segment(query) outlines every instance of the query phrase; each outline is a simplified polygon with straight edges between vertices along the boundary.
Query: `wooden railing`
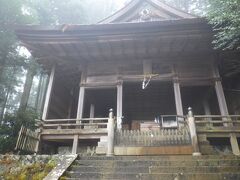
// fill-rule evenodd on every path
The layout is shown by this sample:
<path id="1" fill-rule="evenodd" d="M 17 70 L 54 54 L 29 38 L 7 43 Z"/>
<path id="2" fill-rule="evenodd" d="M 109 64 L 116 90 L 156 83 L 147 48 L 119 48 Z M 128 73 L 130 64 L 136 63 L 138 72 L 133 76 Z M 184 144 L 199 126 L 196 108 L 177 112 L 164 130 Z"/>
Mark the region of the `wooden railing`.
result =
<path id="1" fill-rule="evenodd" d="M 93 118 L 71 119 L 55 119 L 41 120 L 37 120 L 37 122 L 38 126 L 41 131 L 41 135 L 50 135 L 55 134 L 53 135 L 65 134 L 69 135 L 69 134 L 73 135 L 73 142 L 72 153 L 75 154 L 77 153 L 78 141 L 79 137 L 81 134 L 86 135 L 101 134 L 101 135 L 105 134 L 108 138 L 107 155 L 111 156 L 115 153 L 113 152 L 114 146 L 114 136 L 115 122 L 115 118 L 113 115 L 113 111 L 111 108 L 109 111 L 109 117 L 105 118 Z"/>
<path id="2" fill-rule="evenodd" d="M 189 132 L 188 127 L 184 126 L 176 129 L 162 129 L 149 131 L 131 130 L 119 130 L 115 132 L 115 144 L 116 146 L 120 146 L 133 147 L 131 146 L 142 147 L 146 146 L 150 147 L 159 146 L 180 145 L 184 145 L 191 144 L 191 141 Z"/>
<path id="3" fill-rule="evenodd" d="M 40 120 L 42 128 L 45 129 L 82 129 L 86 129 L 90 128 L 95 129 L 105 129 L 107 128 L 108 118 L 83 118 L 81 119 L 54 119 L 44 120 Z"/>
<path id="4" fill-rule="evenodd" d="M 198 145 L 197 134 L 205 134 L 216 137 L 227 137 L 230 139 L 230 143 L 232 148 L 233 154 L 238 155 L 240 155 L 239 143 L 238 142 L 237 136 L 239 136 L 240 130 L 240 115 L 230 115 L 226 116 L 216 115 L 197 115 L 193 116 L 192 110 L 193 109 L 189 108 L 188 119 L 188 123 L 191 133 L 194 136 L 191 136 L 193 146 L 196 152 L 199 151 Z"/>
<path id="5" fill-rule="evenodd" d="M 21 126 L 15 148 L 16 151 L 23 151 L 32 153 L 36 153 L 40 138 L 39 137 L 39 132 L 36 132 L 26 128 L 23 126 Z"/>
<path id="6" fill-rule="evenodd" d="M 236 133 L 240 133 L 240 115 L 231 115 L 227 116 L 215 115 L 193 115 L 191 107 L 189 111 L 187 116 L 171 116 L 173 115 L 167 116 L 168 115 L 161 116 L 161 128 L 158 130 L 147 131 L 119 130 L 115 129 L 116 125 L 115 119 L 112 108 L 109 113 L 109 117 L 105 118 L 93 118 L 71 119 L 58 119 L 40 120 L 40 128 L 48 134 L 61 132 L 64 133 L 70 133 L 76 135 L 87 133 L 94 133 L 99 132 L 104 133 L 108 136 L 107 153 L 108 156 L 114 155 L 114 146 L 131 146 L 135 147 L 139 146 L 146 147 L 148 146 L 181 145 L 191 144 L 193 148 L 193 155 L 200 155 L 198 143 L 198 139 L 197 134 L 202 133 L 217 133 L 221 135 L 226 134 L 231 140 L 231 144 L 233 149 L 238 149 L 238 144 L 236 140 Z M 164 127 L 164 120 L 169 120 L 173 121 L 176 120 L 176 127 Z"/>
<path id="7" fill-rule="evenodd" d="M 194 116 L 195 120 L 196 126 L 200 128 L 203 127 L 202 129 L 205 129 L 206 131 L 211 130 L 219 130 L 219 132 L 240 132 L 240 115 L 230 115 L 226 116 L 216 115 L 197 115 L 199 116 Z M 224 131 L 221 131 L 222 130 Z"/>

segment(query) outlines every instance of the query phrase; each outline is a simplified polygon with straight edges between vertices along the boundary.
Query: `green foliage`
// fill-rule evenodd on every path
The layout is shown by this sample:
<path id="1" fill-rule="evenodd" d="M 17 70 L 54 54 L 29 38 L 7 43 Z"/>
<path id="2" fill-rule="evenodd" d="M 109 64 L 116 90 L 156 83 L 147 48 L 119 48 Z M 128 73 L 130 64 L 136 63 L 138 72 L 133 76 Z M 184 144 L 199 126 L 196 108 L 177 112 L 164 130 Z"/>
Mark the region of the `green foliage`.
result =
<path id="1" fill-rule="evenodd" d="M 39 162 L 30 165 L 22 166 L 17 170 L 13 172 L 4 172 L 0 177 L 2 176 L 5 180 L 17 180 L 15 179 L 22 180 L 42 180 L 56 165 L 55 161 L 51 160 L 46 164 L 42 163 L 37 163 Z"/>
<path id="2" fill-rule="evenodd" d="M 196 15 L 201 16 L 205 15 L 207 6 L 208 4 L 208 0 L 164 0 L 162 1 L 178 9 L 184 10 L 185 11 Z"/>
<path id="3" fill-rule="evenodd" d="M 19 130 L 20 132 L 21 125 L 23 125 L 28 128 L 33 129 L 35 128 L 35 119 L 37 118 L 37 114 L 32 110 L 28 110 L 24 111 L 20 111 L 14 114 L 6 114 L 3 120 L 3 122 L 0 126 L 0 152 L 1 154 L 9 152 L 14 151 L 14 149 L 18 135 Z"/>
<path id="4" fill-rule="evenodd" d="M 22 13 L 22 5 L 24 1 L 16 0 L 7 0 L 9 1 L 4 0 L 0 0 L 0 40 L 1 38 L 0 47 L 0 65 L 3 65 L 1 64 L 7 60 L 5 59 L 10 52 L 15 52 L 16 48 L 16 40 L 14 32 L 14 26 L 20 24 L 25 24 L 33 21 L 32 17 Z"/>
<path id="5" fill-rule="evenodd" d="M 82 1 L 76 0 L 28 0 L 28 9 L 30 13 L 37 17 L 37 21 L 35 23 L 44 25 L 67 24 L 88 24 L 95 23 L 108 16 L 118 9 L 119 2 L 112 0 L 80 0 Z M 126 0 L 122 0 L 123 2 Z"/>
<path id="6" fill-rule="evenodd" d="M 209 3 L 210 5 L 208 9 L 207 17 L 209 21 L 213 26 L 216 33 L 214 43 L 216 48 L 225 49 L 239 49 L 240 47 L 240 0 L 210 0 Z"/>
<path id="7" fill-rule="evenodd" d="M 24 69 L 23 68 L 25 65 L 25 59 L 19 55 L 18 48 L 19 44 L 14 32 L 14 29 L 17 25 L 29 23 L 34 21 L 34 17 L 24 12 L 23 6 L 26 0 L 21 1 L 19 0 L 0 0 L 0 40 L 1 38 L 0 45 L 0 121 L 2 121 L 4 111 L 6 107 L 8 98 L 13 94 L 14 94 L 20 80 L 20 78 Z"/>

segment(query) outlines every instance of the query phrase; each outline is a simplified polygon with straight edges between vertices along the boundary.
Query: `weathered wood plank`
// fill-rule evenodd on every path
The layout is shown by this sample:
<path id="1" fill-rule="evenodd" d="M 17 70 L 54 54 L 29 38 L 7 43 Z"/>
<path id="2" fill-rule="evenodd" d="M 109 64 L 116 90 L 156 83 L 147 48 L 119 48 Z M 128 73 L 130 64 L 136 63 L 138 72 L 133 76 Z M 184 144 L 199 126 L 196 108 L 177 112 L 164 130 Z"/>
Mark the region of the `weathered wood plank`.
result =
<path id="1" fill-rule="evenodd" d="M 42 133 L 40 134 L 45 135 L 57 135 L 70 134 L 68 135 L 73 134 L 71 135 L 76 134 L 81 134 L 79 135 L 86 134 L 94 134 L 103 133 L 107 133 L 107 128 L 103 128 L 101 129 L 92 130 L 88 129 L 64 129 L 60 130 L 56 129 L 43 129 Z"/>

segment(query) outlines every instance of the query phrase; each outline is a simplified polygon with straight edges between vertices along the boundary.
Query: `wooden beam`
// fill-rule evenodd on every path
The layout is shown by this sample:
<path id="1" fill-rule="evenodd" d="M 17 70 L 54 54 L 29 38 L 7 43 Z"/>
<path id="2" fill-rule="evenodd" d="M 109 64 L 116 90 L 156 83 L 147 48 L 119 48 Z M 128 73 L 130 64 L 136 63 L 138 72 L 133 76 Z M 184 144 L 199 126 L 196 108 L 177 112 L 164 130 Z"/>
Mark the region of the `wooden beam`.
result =
<path id="1" fill-rule="evenodd" d="M 78 134 L 82 136 L 82 135 L 99 134 L 107 133 L 107 128 L 103 128 L 99 129 L 96 129 L 98 130 L 92 129 L 59 129 L 61 130 L 57 129 L 43 129 L 42 133 L 40 134 L 45 135 L 71 135 Z"/>
<path id="2" fill-rule="evenodd" d="M 74 135 L 70 134 L 71 135 L 59 135 L 55 134 L 57 135 L 43 135 L 41 139 L 42 140 L 57 141 L 63 141 L 64 143 L 64 140 L 73 140 Z M 106 133 L 102 133 L 97 134 L 91 134 L 87 135 L 81 134 L 79 137 L 78 135 L 78 139 L 100 139 L 101 136 L 105 136 L 108 134 Z"/>
<path id="3" fill-rule="evenodd" d="M 147 75 L 152 74 L 152 61 L 150 60 L 143 60 L 143 69 L 144 75 Z"/>
<path id="4" fill-rule="evenodd" d="M 116 88 L 116 86 L 117 82 L 90 82 L 92 83 L 87 83 L 81 84 L 83 88 L 84 87 L 86 89 L 103 89 Z"/>
<path id="5" fill-rule="evenodd" d="M 45 101 L 43 110 L 42 119 L 45 120 L 47 119 L 49 107 L 51 99 L 51 97 L 53 86 L 54 81 L 55 77 L 55 73 L 56 65 L 54 65 L 51 70 L 51 75 L 50 73 L 49 81 L 47 89 Z"/>

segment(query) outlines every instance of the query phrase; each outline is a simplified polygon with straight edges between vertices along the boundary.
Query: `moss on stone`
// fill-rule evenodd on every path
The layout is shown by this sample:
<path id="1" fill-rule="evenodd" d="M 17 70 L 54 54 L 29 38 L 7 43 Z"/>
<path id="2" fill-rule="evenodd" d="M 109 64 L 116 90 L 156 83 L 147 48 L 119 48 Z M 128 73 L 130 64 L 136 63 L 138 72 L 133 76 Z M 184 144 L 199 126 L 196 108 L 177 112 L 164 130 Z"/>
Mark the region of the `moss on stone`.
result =
<path id="1" fill-rule="evenodd" d="M 19 168 L 10 169 L 1 174 L 1 177 L 5 180 L 17 180 L 15 179 L 22 180 L 42 180 L 56 165 L 55 161 L 51 160 L 47 163 L 41 163 L 37 162 L 30 165 L 19 166 Z"/>

